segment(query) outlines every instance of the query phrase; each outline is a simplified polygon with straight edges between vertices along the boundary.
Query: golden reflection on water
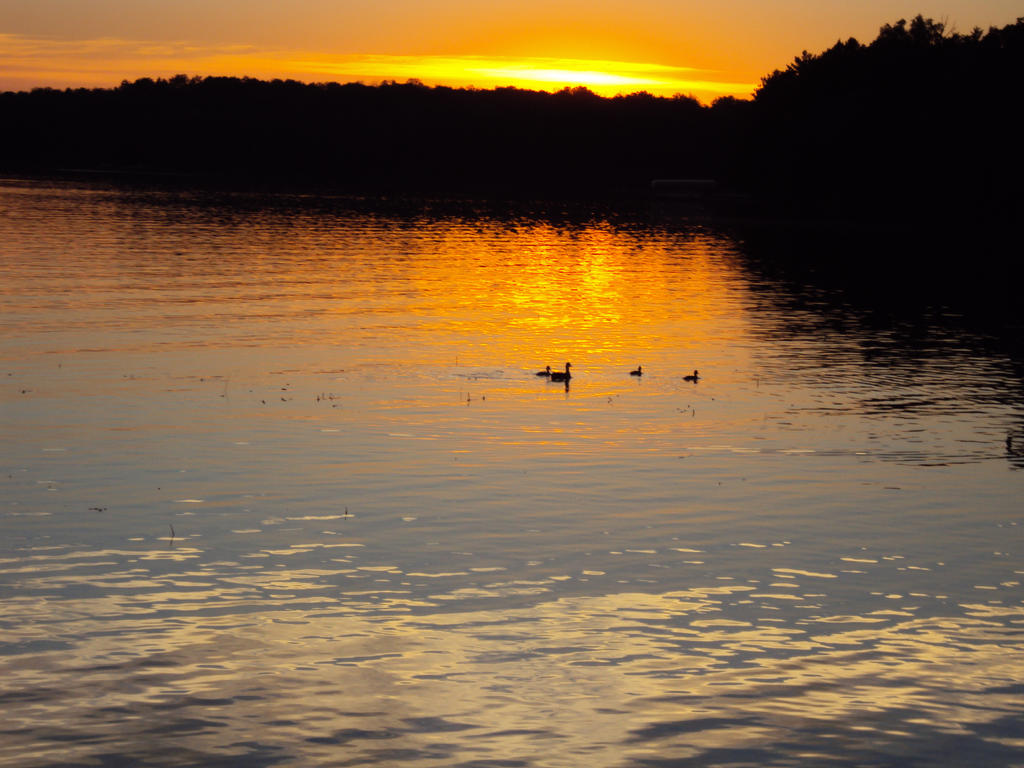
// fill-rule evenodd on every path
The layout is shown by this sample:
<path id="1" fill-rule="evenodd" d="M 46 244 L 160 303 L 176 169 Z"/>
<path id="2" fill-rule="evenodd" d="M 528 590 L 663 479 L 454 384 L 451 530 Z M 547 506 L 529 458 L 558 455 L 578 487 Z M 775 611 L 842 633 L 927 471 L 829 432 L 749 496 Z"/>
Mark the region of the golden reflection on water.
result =
<path id="1" fill-rule="evenodd" d="M 44 188 L 13 202 L 2 273 L 4 409 L 0 571 L 0 701 L 14 702 L 0 747 L 0 765 L 39 766 L 100 760 L 155 764 L 167 753 L 190 765 L 422 764 L 623 765 L 691 760 L 696 764 L 893 764 L 909 754 L 922 765 L 945 765 L 949 735 L 992 764 L 1006 764 L 1019 743 L 1022 607 L 1020 490 L 1005 429 L 1019 419 L 1018 384 L 995 356 L 978 355 L 937 327 L 924 350 L 816 307 L 814 299 L 756 282 L 734 241 L 713 231 L 586 218 L 367 214 L 299 204 L 149 199 Z M 534 371 L 574 363 L 570 388 L 538 378 Z M 696 367 L 705 377 L 696 385 L 681 378 Z M 862 351 L 889 348 L 879 361 Z"/>
<path id="2" fill-rule="evenodd" d="M 39 689 L 62 666 L 72 673 L 60 698 L 41 696 L 9 716 L 8 729 L 38 735 L 41 720 L 55 723 L 52 734 L 72 733 L 95 712 L 111 713 L 91 726 L 89 742 L 64 745 L 63 760 L 90 755 L 94 743 L 146 743 L 146 756 L 173 742 L 174 731 L 161 734 L 158 719 L 186 722 L 189 746 L 197 758 L 245 753 L 222 743 L 223 725 L 298 762 L 330 758 L 342 743 L 348 760 L 388 761 L 381 748 L 408 750 L 409 764 L 430 764 L 456 732 L 472 737 L 458 742 L 459 760 L 484 760 L 500 751 L 504 758 L 549 766 L 595 754 L 600 765 L 625 764 L 651 754 L 678 758 L 711 755 L 717 749 L 782 750 L 795 729 L 818 729 L 822 746 L 835 738 L 866 758 L 879 739 L 912 753 L 930 749 L 921 734 L 964 734 L 1020 709 L 1012 678 L 1024 671 L 1019 663 L 1006 664 L 1003 634 L 991 622 L 977 619 L 913 620 L 878 630 L 848 630 L 812 635 L 808 630 L 713 619 L 740 589 L 728 587 L 653 594 L 630 592 L 556 599 L 521 608 L 410 616 L 387 611 L 362 615 L 332 607 L 202 617 L 202 603 L 184 607 L 192 616 L 134 620 L 129 634 L 107 631 L 95 604 L 62 626 L 77 636 L 75 656 L 51 651 L 22 656 L 0 684 L 3 693 Z M 17 735 L 1 752 L 9 758 L 30 745 Z M 957 697 L 935 697 L 942 690 L 956 690 Z M 1017 748 L 1021 739 L 1008 737 L 1003 743 Z M 1022 621 L 1020 606 L 1006 611 Z M 245 725 L 232 712 L 242 708 Z"/>
<path id="3" fill-rule="evenodd" d="M 720 316 L 727 283 L 735 281 L 735 266 L 720 258 L 709 260 L 701 251 L 711 245 L 696 242 L 681 265 L 675 243 L 644 242 L 628 232 L 617 231 L 609 225 L 594 225 L 565 232 L 545 223 L 512 227 L 490 224 L 484 229 L 446 225 L 444 236 L 436 239 L 427 234 L 418 242 L 405 241 L 404 247 L 420 251 L 406 260 L 401 280 L 409 282 L 408 294 L 424 297 L 427 311 L 420 311 L 423 331 L 452 335 L 447 344 L 464 343 L 460 364 L 507 366 L 511 364 L 543 368 L 545 362 L 557 370 L 574 356 L 581 363 L 632 365 L 633 358 L 663 355 L 666 344 L 679 341 L 674 330 L 685 315 L 686 335 L 696 341 L 716 334 L 710 325 Z"/>

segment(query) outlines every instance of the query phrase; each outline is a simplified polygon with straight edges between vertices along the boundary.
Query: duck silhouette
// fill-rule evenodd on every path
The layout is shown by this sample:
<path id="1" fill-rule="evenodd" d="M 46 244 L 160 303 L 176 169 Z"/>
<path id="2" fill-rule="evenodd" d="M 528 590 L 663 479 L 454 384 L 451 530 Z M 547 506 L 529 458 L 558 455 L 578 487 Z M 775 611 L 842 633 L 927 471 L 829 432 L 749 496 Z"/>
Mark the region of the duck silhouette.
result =
<path id="1" fill-rule="evenodd" d="M 550 377 L 552 381 L 567 381 L 571 379 L 571 372 L 570 374 L 571 363 L 567 362 L 565 365 L 565 372 L 560 372 L 556 371 L 551 373 Z"/>
<path id="2" fill-rule="evenodd" d="M 683 381 L 697 382 L 699 379 L 699 372 L 695 369 L 692 375 L 688 375 L 683 377 Z"/>
<path id="3" fill-rule="evenodd" d="M 633 376 L 642 376 L 642 366 L 638 365 L 637 369 L 630 371 L 630 375 Z"/>
<path id="4" fill-rule="evenodd" d="M 551 377 L 552 373 L 550 365 L 549 365 L 542 371 L 538 371 L 535 376 L 546 377 Z"/>

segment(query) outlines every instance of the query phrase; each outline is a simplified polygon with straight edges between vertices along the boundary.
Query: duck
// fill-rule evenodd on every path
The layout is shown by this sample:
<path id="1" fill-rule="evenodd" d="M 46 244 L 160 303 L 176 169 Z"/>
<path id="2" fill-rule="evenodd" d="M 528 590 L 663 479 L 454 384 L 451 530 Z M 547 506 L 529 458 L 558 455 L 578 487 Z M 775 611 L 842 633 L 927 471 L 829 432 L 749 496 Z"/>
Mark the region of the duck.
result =
<path id="1" fill-rule="evenodd" d="M 683 377 L 683 381 L 697 382 L 699 379 L 699 372 L 695 369 L 692 375 L 687 375 Z"/>
<path id="2" fill-rule="evenodd" d="M 568 362 L 565 365 L 565 373 L 556 371 L 551 373 L 550 377 L 552 381 L 568 381 L 571 377 L 570 369 L 572 364 Z"/>
<path id="3" fill-rule="evenodd" d="M 549 365 L 542 371 L 538 371 L 535 376 L 546 377 L 551 377 L 552 373 L 550 365 Z"/>
<path id="4" fill-rule="evenodd" d="M 633 376 L 642 376 L 642 366 L 638 365 L 637 369 L 630 371 L 630 375 Z"/>

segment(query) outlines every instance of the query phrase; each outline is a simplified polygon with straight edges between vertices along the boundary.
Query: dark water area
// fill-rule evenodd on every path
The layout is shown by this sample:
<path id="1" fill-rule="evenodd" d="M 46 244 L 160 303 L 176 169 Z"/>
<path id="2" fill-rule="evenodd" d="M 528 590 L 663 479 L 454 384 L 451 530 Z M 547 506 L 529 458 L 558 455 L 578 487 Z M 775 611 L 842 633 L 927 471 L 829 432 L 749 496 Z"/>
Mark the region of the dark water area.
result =
<path id="1" fill-rule="evenodd" d="M 781 766 L 1011 766 L 1021 763 L 1024 671 L 1024 357 L 1001 275 L 987 280 L 969 246 L 960 259 L 971 280 L 958 280 L 946 244 L 943 275 L 901 267 L 938 262 L 933 251 L 889 236 L 770 228 L 675 216 L 656 204 L 505 203 L 236 193 L 4 179 L 0 194 L 0 766 L 36 767 L 105 765 Z M 569 361 L 574 375 L 567 385 L 535 374 Z"/>

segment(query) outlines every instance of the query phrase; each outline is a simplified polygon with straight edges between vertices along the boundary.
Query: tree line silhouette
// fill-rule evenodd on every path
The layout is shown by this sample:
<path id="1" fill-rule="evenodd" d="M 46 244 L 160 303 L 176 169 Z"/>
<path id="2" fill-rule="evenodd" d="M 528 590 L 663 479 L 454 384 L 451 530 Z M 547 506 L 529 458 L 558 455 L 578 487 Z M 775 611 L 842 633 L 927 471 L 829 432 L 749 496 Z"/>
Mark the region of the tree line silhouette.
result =
<path id="1" fill-rule="evenodd" d="M 918 16 L 908 25 L 904 20 L 882 27 L 876 39 L 866 46 L 851 38 L 818 55 L 803 53 L 785 69 L 765 77 L 755 95 L 742 153 L 736 167 L 750 187 L 807 213 L 872 210 L 881 207 L 910 214 L 925 212 L 949 214 L 968 206 L 974 211 L 1021 212 L 1019 132 L 1024 68 L 1024 18 L 1009 26 L 966 34 L 948 33 L 944 24 Z"/>
<path id="2" fill-rule="evenodd" d="M 369 193 L 453 193 L 530 195 L 646 193 L 655 178 L 715 178 L 724 187 L 748 196 L 754 209 L 771 214 L 815 216 L 916 215 L 1017 216 L 1021 213 L 1020 78 L 1024 70 L 1024 16 L 1008 26 L 963 34 L 948 31 L 942 23 L 920 17 L 883 26 L 875 40 L 865 45 L 852 38 L 818 54 L 803 53 L 784 69 L 764 77 L 751 100 L 723 97 L 706 107 L 690 96 L 656 97 L 644 92 L 604 99 L 581 87 L 550 93 L 508 87 L 483 90 L 389 82 L 377 86 L 226 77 L 143 78 L 111 89 L 41 89 L 0 94 L 0 170 L 11 173 L 48 173 L 78 169 L 124 173 L 181 175 L 193 181 L 312 186 Z"/>

